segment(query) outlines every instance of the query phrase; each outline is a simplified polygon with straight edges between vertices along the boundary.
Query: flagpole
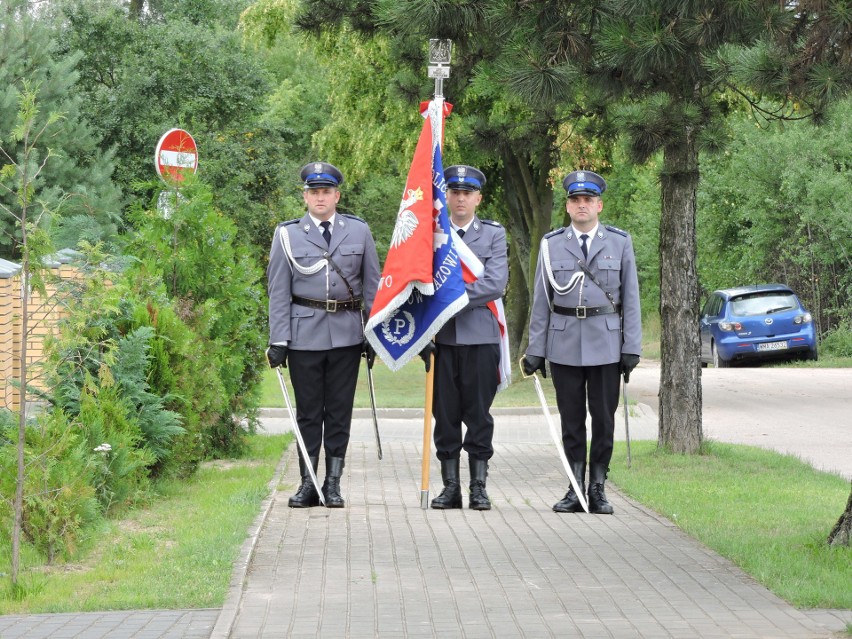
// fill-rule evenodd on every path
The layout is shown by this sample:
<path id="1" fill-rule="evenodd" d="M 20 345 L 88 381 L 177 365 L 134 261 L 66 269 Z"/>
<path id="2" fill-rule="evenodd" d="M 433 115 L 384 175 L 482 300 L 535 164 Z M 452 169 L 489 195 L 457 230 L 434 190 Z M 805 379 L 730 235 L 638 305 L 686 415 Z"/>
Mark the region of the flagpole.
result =
<path id="1" fill-rule="evenodd" d="M 423 439 L 423 450 L 421 480 L 421 509 L 428 509 L 429 499 L 429 486 L 430 470 L 431 448 L 431 432 L 432 412 L 434 381 L 434 353 L 429 353 L 429 370 L 426 377 L 424 418 Z"/>
<path id="2" fill-rule="evenodd" d="M 433 114 L 437 114 L 437 122 L 432 123 L 433 127 L 438 126 L 438 136 L 439 144 L 443 144 L 443 80 L 449 76 L 452 44 L 452 40 L 429 39 L 429 58 L 428 75 L 435 80 L 434 100 L 437 108 L 433 110 Z M 430 353 L 430 363 L 426 379 L 424 417 L 423 442 L 423 453 L 421 469 L 421 508 L 425 510 L 429 508 L 429 479 L 430 475 L 432 410 L 434 383 L 434 355 Z"/>

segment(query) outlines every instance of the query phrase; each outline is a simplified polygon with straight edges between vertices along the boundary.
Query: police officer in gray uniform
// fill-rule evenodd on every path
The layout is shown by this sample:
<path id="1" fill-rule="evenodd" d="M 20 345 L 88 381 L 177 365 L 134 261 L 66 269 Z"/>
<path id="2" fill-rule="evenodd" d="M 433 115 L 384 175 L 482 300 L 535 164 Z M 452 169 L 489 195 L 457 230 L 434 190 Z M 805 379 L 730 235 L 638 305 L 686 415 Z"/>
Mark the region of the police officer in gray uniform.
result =
<path id="1" fill-rule="evenodd" d="M 485 182 L 484 173 L 471 166 L 455 165 L 446 168 L 444 172 L 447 185 L 447 201 L 452 225 L 464 242 L 484 265 L 483 276 L 465 286 L 470 303 L 443 326 L 436 336 L 436 349 L 433 412 L 435 419 L 434 438 L 437 456 L 440 461 L 444 490 L 432 502 L 431 507 L 438 509 L 462 508 L 459 470 L 461 449 L 468 453 L 470 476 L 469 508 L 487 511 L 492 506 L 486 491 L 487 462 L 493 455 L 492 443 L 494 423 L 489 411 L 499 384 L 500 346 L 501 334 L 497 320 L 486 304 L 503 296 L 508 280 L 507 246 L 505 230 L 496 222 L 482 220 L 474 213 L 481 200 L 481 189 Z M 462 422 L 468 427 L 462 439 Z"/>
<path id="2" fill-rule="evenodd" d="M 627 233 L 614 227 L 600 224 L 598 218 L 603 206 L 601 195 L 607 187 L 604 178 L 590 171 L 574 171 L 562 181 L 568 197 L 566 206 L 572 225 L 552 232 L 543 238 L 535 276 L 534 295 L 529 331 L 529 345 L 521 365 L 528 376 L 539 369 L 546 376 L 545 359 L 549 361 L 560 414 L 564 449 L 579 486 L 585 491 L 586 455 L 586 402 L 592 419 L 589 458 L 588 506 L 591 513 L 610 514 L 614 511 L 605 496 L 604 485 L 612 455 L 615 414 L 618 403 L 620 375 L 627 381 L 641 354 L 641 321 L 637 271 L 631 237 Z M 582 507 L 572 487 L 552 509 L 557 512 L 580 512 Z"/>
<path id="3" fill-rule="evenodd" d="M 279 224 L 273 239 L 267 273 L 268 280 L 270 345 L 266 353 L 271 367 L 289 366 L 295 395 L 297 419 L 310 460 L 300 458 L 301 486 L 289 501 L 289 507 L 307 507 L 319 505 L 319 499 L 306 464 L 310 463 L 316 472 L 321 446 L 325 448 L 325 480 L 322 489 L 327 507 L 344 507 L 339 484 L 349 440 L 354 396 L 362 351 L 371 367 L 374 354 L 365 341 L 363 326 L 375 297 L 380 276 L 380 268 L 374 240 L 366 222 L 356 216 L 336 212 L 343 176 L 335 166 L 322 162 L 313 162 L 302 168 L 300 175 L 304 185 L 303 195 L 308 211 L 302 218 Z"/>

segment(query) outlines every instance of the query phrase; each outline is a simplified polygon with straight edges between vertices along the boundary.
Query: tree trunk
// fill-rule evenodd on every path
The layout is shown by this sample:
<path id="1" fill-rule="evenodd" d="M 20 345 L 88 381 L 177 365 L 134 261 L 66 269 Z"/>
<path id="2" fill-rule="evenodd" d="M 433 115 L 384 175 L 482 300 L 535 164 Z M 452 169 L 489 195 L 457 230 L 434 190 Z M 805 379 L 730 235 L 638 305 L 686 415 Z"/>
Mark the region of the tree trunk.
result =
<path id="1" fill-rule="evenodd" d="M 828 544 L 831 546 L 852 546 L 852 490 L 850 490 L 850 495 L 844 512 L 835 525 L 828 537 Z"/>
<path id="2" fill-rule="evenodd" d="M 669 450 L 680 453 L 696 453 L 702 444 L 702 395 L 701 382 L 698 299 L 698 285 L 696 267 L 696 193 L 699 177 L 697 148 L 695 142 L 696 131 L 691 128 L 680 142 L 666 146 L 664 150 L 664 165 L 661 178 L 660 263 L 661 370 L 659 401 L 659 444 Z"/>
<path id="3" fill-rule="evenodd" d="M 502 153 L 504 196 L 509 218 L 508 229 L 510 237 L 510 280 L 507 307 L 511 346 L 514 362 L 525 349 L 528 339 L 528 322 L 532 299 L 533 281 L 541 238 L 550 229 L 553 203 L 553 191 L 548 179 L 550 168 L 549 154 L 545 152 L 535 161 L 526 156 L 519 156 L 508 148 Z"/>

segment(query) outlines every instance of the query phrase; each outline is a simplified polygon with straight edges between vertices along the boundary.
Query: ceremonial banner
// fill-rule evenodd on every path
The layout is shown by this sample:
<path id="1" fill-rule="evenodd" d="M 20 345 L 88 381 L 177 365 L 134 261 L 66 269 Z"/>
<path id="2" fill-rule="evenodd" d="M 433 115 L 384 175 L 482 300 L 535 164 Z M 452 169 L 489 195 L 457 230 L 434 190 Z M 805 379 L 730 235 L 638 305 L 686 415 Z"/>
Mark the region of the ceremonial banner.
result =
<path id="1" fill-rule="evenodd" d="M 500 347 L 501 356 L 498 370 L 499 380 L 497 391 L 505 390 L 511 383 L 511 365 L 507 325 L 502 297 L 485 304 L 497 320 L 501 336 Z M 479 259 L 457 234 L 453 231 L 453 240 L 461 261 L 464 282 L 473 282 L 484 274 L 484 267 Z"/>
<path id="2" fill-rule="evenodd" d="M 443 118 L 446 113 L 442 99 L 430 102 L 409 173 L 394 229 L 391 244 L 365 333 L 378 356 L 394 371 L 398 370 L 419 353 L 447 321 L 468 304 L 459 256 L 453 241 L 445 197 L 446 185 L 444 178 L 441 151 Z"/>

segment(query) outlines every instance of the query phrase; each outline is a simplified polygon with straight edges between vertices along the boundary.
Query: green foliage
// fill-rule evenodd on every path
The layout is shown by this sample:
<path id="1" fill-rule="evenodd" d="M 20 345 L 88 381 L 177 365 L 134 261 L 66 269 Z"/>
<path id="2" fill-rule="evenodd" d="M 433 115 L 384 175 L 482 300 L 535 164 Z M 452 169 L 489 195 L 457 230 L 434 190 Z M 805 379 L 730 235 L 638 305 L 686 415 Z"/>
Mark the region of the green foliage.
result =
<path id="1" fill-rule="evenodd" d="M 262 58 L 242 46 L 241 35 L 232 28 L 244 3 L 237 0 L 165 3 L 155 10 L 156 19 L 130 20 L 125 11 L 114 3 L 73 0 L 65 4 L 61 30 L 57 34 L 62 52 L 69 57 L 81 56 L 79 89 L 85 97 L 86 117 L 102 131 L 103 147 L 116 149 L 116 181 L 128 191 L 131 206 L 143 207 L 161 186 L 152 182 L 156 174 L 151 158 L 160 136 L 176 126 L 190 131 L 199 147 L 199 173 L 213 188 L 217 206 L 237 222 L 241 236 L 256 247 L 255 258 L 259 259 L 267 250 L 285 186 L 280 177 L 287 174 L 292 162 L 287 153 L 296 138 L 309 139 L 310 132 L 294 132 L 290 123 L 262 121 L 271 81 Z"/>
<path id="2" fill-rule="evenodd" d="M 125 330 L 141 327 L 152 327 L 155 331 L 151 344 L 151 359 L 148 376 L 152 390 L 166 399 L 165 405 L 181 415 L 183 432 L 172 440 L 170 455 L 163 473 L 187 476 L 194 472 L 201 460 L 213 455 L 219 448 L 219 438 L 214 432 L 222 414 L 228 414 L 228 398 L 216 370 L 206 362 L 204 341 L 178 316 L 175 308 L 160 291 L 148 291 L 142 296 L 134 298 L 128 306 Z M 130 281 L 126 284 L 137 290 L 137 281 Z"/>
<path id="3" fill-rule="evenodd" d="M 20 0 L 10 0 L 0 12 L 0 28 L 4 34 L 0 42 L 0 129 L 0 144 L 10 159 L 21 162 L 25 144 L 20 135 L 5 137 L 14 127 L 19 101 L 27 92 L 22 82 L 27 84 L 39 108 L 28 128 L 33 132 L 41 131 L 58 114 L 62 114 L 62 126 L 51 126 L 39 145 L 38 153 L 30 155 L 26 166 L 21 166 L 33 179 L 31 186 L 37 193 L 43 209 L 50 212 L 44 221 L 53 220 L 52 232 L 58 248 L 74 246 L 80 238 L 97 239 L 113 238 L 115 234 L 120 191 L 111 181 L 114 162 L 113 153 L 99 149 L 100 139 L 96 130 L 84 119 L 82 97 L 77 89 L 79 55 L 58 56 L 48 25 L 25 12 L 16 12 L 27 3 Z M 13 238 L 20 238 L 20 229 L 15 230 L 11 219 L 0 219 L 0 255 L 13 258 L 17 255 Z M 15 200 L 11 194 L 0 189 L 0 205 L 15 209 Z M 39 169 L 49 153 L 51 160 Z"/>
<path id="4" fill-rule="evenodd" d="M 102 368 L 100 378 L 96 380 L 88 376 L 80 398 L 79 413 L 76 420 L 79 431 L 88 443 L 87 449 L 94 452 L 93 471 L 90 483 L 105 513 L 111 516 L 147 497 L 149 488 L 149 469 L 157 458 L 144 444 L 145 440 L 131 403 L 122 397 L 121 390 L 113 381 L 107 368 Z M 62 415 L 62 411 L 53 411 L 57 415 Z"/>
<path id="5" fill-rule="evenodd" d="M 791 285 L 817 319 L 820 332 L 825 333 L 852 317 L 852 201 L 848 187 L 852 172 L 848 158 L 852 152 L 852 100 L 838 103 L 821 127 L 805 122 L 761 126 L 762 121 L 749 116 L 731 120 L 730 145 L 723 156 L 707 158 L 703 166 L 704 178 L 699 191 L 699 272 L 705 291 L 744 284 L 777 281 Z"/>
<path id="6" fill-rule="evenodd" d="M 241 427 L 231 415 L 252 415 L 256 405 L 255 391 L 264 360 L 262 355 L 266 341 L 266 302 L 262 275 L 243 244 L 239 244 L 236 226 L 213 207 L 210 189 L 199 181 L 189 179 L 181 192 L 182 196 L 168 219 L 153 211 L 139 211 L 136 220 L 138 228 L 129 249 L 140 257 L 137 273 L 144 279 L 161 280 L 174 299 L 181 316 L 203 341 L 206 352 L 200 354 L 217 373 L 227 400 L 227 409 L 219 415 L 214 449 L 219 452 L 229 451 L 231 446 L 240 447 Z"/>
<path id="7" fill-rule="evenodd" d="M 634 165 L 627 161 L 622 145 L 617 145 L 613 152 L 613 166 L 607 177 L 608 186 L 601 218 L 603 222 L 628 231 L 632 237 L 636 258 L 643 316 L 658 311 L 660 297 L 659 244 L 660 201 L 657 175 L 660 160 L 651 161 L 644 165 Z"/>
<path id="8" fill-rule="evenodd" d="M 181 415 L 166 406 L 172 397 L 151 386 L 148 378 L 153 359 L 158 353 L 150 349 L 156 332 L 148 326 L 133 327 L 125 315 L 134 300 L 133 294 L 123 294 L 120 284 L 107 288 L 102 284 L 103 274 L 92 273 L 84 282 L 78 298 L 69 303 L 69 318 L 60 325 L 61 335 L 47 342 L 47 350 L 52 361 L 50 382 L 57 411 L 79 420 L 93 448 L 105 443 L 111 446 L 112 479 L 128 485 L 112 486 L 106 479 L 99 483 L 99 494 L 107 508 L 114 503 L 122 506 L 136 496 L 138 486 L 143 486 L 148 474 L 163 467 L 169 459 L 173 441 L 183 432 Z M 90 291 L 101 292 L 101 298 L 87 297 Z"/>
<path id="9" fill-rule="evenodd" d="M 25 461 L 23 520 L 22 532 L 25 540 L 41 553 L 49 563 L 74 553 L 89 528 L 101 519 L 101 510 L 92 484 L 97 473 L 95 458 L 85 439 L 61 413 L 45 413 L 27 426 L 24 451 Z M 14 495 L 17 460 L 16 446 L 0 444 L 0 491 L 4 495 Z M 12 513 L 11 504 L 5 499 L 0 502 L 0 528 L 5 532 Z M 3 419 L 3 439 L 15 438 L 10 420 Z"/>
<path id="10" fill-rule="evenodd" d="M 140 434 L 138 445 L 149 455 L 148 473 L 189 475 L 203 458 L 241 450 L 246 430 L 231 415 L 253 417 L 256 410 L 255 379 L 262 367 L 264 295 L 257 282 L 260 276 L 244 248 L 230 244 L 235 241 L 234 225 L 209 208 L 209 190 L 198 184 L 186 187 L 188 197 L 198 192 L 202 206 L 190 199 L 176 209 L 170 222 L 180 225 L 177 251 L 171 248 L 174 238 L 161 217 L 140 214 L 138 235 L 140 259 L 116 273 L 91 270 L 82 282 L 82 288 L 69 303 L 69 317 L 62 325 L 62 336 L 48 343 L 52 355 L 56 406 L 71 415 L 79 415 L 89 379 L 97 380 L 99 398 L 106 379 L 116 389 L 104 397 L 129 407 Z M 171 300 L 166 287 L 173 287 L 177 296 Z"/>
<path id="11" fill-rule="evenodd" d="M 115 364 L 111 367 L 111 373 L 114 377 L 119 388 L 120 395 L 126 400 L 138 423 L 146 445 L 157 462 L 161 462 L 169 455 L 171 440 L 184 431 L 180 425 L 181 419 L 179 414 L 166 409 L 165 405 L 170 399 L 168 394 L 160 395 L 152 392 L 147 378 L 151 360 L 150 343 L 154 336 L 154 328 L 143 326 L 130 332 L 125 336 L 118 339 L 116 346 Z"/>
<path id="12" fill-rule="evenodd" d="M 821 337 L 820 345 L 821 355 L 829 355 L 837 357 L 848 357 L 852 358 L 852 322 L 847 322 L 838 326 Z"/>

